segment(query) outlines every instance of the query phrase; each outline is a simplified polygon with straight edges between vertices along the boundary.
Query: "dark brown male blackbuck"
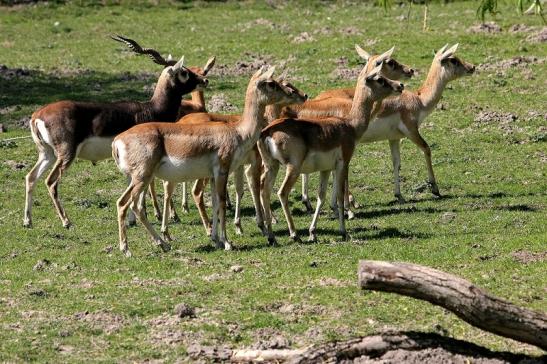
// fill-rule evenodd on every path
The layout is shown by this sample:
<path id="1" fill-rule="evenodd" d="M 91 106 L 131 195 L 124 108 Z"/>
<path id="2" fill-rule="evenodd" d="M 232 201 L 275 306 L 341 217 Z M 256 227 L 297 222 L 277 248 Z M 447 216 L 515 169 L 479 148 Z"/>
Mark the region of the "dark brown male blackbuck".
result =
<path id="1" fill-rule="evenodd" d="M 30 123 L 31 134 L 39 152 L 38 161 L 26 177 L 26 195 L 24 219 L 24 226 L 28 227 L 32 225 L 31 209 L 32 205 L 32 194 L 36 181 L 52 166 L 54 167 L 46 179 L 46 185 L 58 215 L 64 227 L 69 227 L 71 223 L 59 199 L 58 187 L 61 177 L 76 157 L 94 162 L 108 158 L 112 155 L 111 148 L 112 141 L 116 135 L 138 124 L 153 120 L 169 122 L 174 122 L 178 114 L 183 95 L 207 86 L 208 80 L 183 66 L 183 56 L 177 63 L 164 69 L 159 78 L 152 99 L 147 102 L 137 102 L 125 101 L 109 103 L 100 103 L 73 101 L 61 101 L 46 105 L 33 114 Z"/>
<path id="2" fill-rule="evenodd" d="M 148 123 L 136 126 L 117 136 L 112 144 L 112 153 L 120 170 L 131 178 L 131 184 L 117 201 L 120 250 L 130 256 L 124 221 L 128 208 L 131 207 L 150 235 L 153 241 L 165 251 L 170 250 L 170 245 L 160 237 L 149 222 L 139 203 L 139 197 L 154 176 L 164 180 L 165 194 L 165 201 L 162 231 L 165 239 L 170 239 L 167 227 L 169 216 L 168 202 L 171 197 L 176 182 L 189 181 L 204 178 L 210 178 L 213 201 L 212 239 L 218 247 L 224 247 L 227 251 L 233 247 L 226 237 L 225 222 L 226 185 L 229 173 L 238 167 L 259 138 L 266 105 L 275 103 L 290 96 L 291 91 L 272 78 L 274 67 L 267 70 L 261 69 L 253 75 L 247 88 L 243 114 L 240 122 L 228 123 L 185 124 L 181 123 Z"/>
<path id="3" fill-rule="evenodd" d="M 172 66 L 177 62 L 172 59 L 170 54 L 166 59 L 156 50 L 152 48 L 143 48 L 134 40 L 120 35 L 110 36 L 114 40 L 124 44 L 135 53 L 149 56 L 153 62 L 164 67 Z M 203 90 L 197 89 L 190 93 L 191 100 L 182 99 L 176 121 L 186 115 L 193 113 L 203 113 L 207 112 Z M 206 76 L 215 64 L 215 56 L 209 58 L 204 67 L 187 67 L 192 71 L 202 76 Z M 154 186 L 154 182 L 150 182 L 149 189 L 156 218 L 159 220 L 161 219 L 161 214 Z M 183 182 L 183 200 L 182 205 L 183 211 L 188 212 L 188 205 L 186 201 L 186 184 Z M 178 221 L 179 219 L 174 209 L 172 209 L 171 216 Z"/>
<path id="4" fill-rule="evenodd" d="M 280 165 L 286 166 L 286 174 L 278 194 L 288 225 L 291 238 L 296 241 L 300 240 L 297 233 L 288 204 L 288 196 L 300 173 L 320 172 L 320 185 L 315 213 L 309 231 L 309 241 L 316 241 L 316 227 L 320 211 L 325 197 L 328 178 L 331 172 L 335 172 L 337 198 L 339 209 L 339 228 L 343 239 L 347 238 L 343 210 L 344 188 L 348 173 L 349 164 L 356 145 L 368 126 L 374 103 L 392 94 L 402 92 L 404 85 L 381 76 L 381 64 L 370 71 L 364 67 L 358 78 L 353 101 L 349 114 L 346 118 L 338 117 L 330 117 L 321 119 L 309 118 L 285 118 L 279 119 L 270 124 L 262 131 L 258 145 L 264 166 L 261 196 L 264 209 L 268 239 L 271 244 L 275 244 L 270 209 L 270 195 Z"/>
<path id="5" fill-rule="evenodd" d="M 430 147 L 420 133 L 419 128 L 424 119 L 434 110 L 441 97 L 444 90 L 449 82 L 459 78 L 473 74 L 475 70 L 475 66 L 455 56 L 458 44 L 448 48 L 448 44 L 436 52 L 425 81 L 420 88 L 414 91 L 406 89 L 401 95 L 388 98 L 377 104 L 376 116 L 371 122 L 367 130 L 360 139 L 360 143 L 369 143 L 384 140 L 389 141 L 393 166 L 394 194 L 398 201 L 404 201 L 400 189 L 400 139 L 409 138 L 424 154 L 428 175 L 428 183 L 434 196 L 440 196 L 439 190 L 433 170 Z M 345 115 L 351 106 L 351 100 L 339 98 L 319 101 L 309 107 L 305 103 L 298 111 L 298 116 L 312 116 L 316 117 L 334 115 Z M 333 192 L 330 206 L 336 211 L 336 197 Z"/>

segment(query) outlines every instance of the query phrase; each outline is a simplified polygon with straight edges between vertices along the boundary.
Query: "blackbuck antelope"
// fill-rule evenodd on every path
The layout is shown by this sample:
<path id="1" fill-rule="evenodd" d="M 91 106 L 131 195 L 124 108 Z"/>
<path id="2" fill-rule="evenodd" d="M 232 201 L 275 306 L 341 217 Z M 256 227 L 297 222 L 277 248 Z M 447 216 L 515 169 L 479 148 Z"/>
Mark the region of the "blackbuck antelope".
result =
<path id="1" fill-rule="evenodd" d="M 406 137 L 416 144 L 424 154 L 428 175 L 428 181 L 433 195 L 440 196 L 432 165 L 430 146 L 421 135 L 419 129 L 422 122 L 436 107 L 448 82 L 474 73 L 475 66 L 455 56 L 458 44 L 448 48 L 448 44 L 441 48 L 435 55 L 426 79 L 420 88 L 415 91 L 405 90 L 401 95 L 388 98 L 374 106 L 377 111 L 367 130 L 359 141 L 363 143 L 369 143 L 384 140 L 389 140 L 393 166 L 394 179 L 394 195 L 400 202 L 405 201 L 401 195 L 399 174 L 400 168 L 400 140 Z M 319 116 L 340 115 L 348 112 L 351 104 L 350 100 L 340 100 L 333 102 L 325 100 L 319 102 L 309 108 L 301 107 L 297 116 Z M 336 202 L 334 192 L 331 201 L 331 207 L 336 211 Z"/>
<path id="2" fill-rule="evenodd" d="M 320 211 L 325 197 L 328 178 L 331 171 L 335 171 L 339 212 L 339 228 L 343 239 L 347 238 L 343 210 L 344 185 L 347 178 L 349 164 L 357 142 L 367 128 L 372 112 L 374 102 L 403 90 L 403 84 L 381 77 L 381 64 L 369 72 L 364 67 L 358 78 L 352 105 L 348 117 L 330 117 L 321 119 L 305 118 L 285 118 L 279 119 L 270 124 L 262 131 L 258 146 L 264 165 L 261 196 L 264 210 L 269 242 L 273 244 L 275 240 L 272 229 L 272 222 L 270 210 L 270 195 L 280 164 L 286 165 L 286 174 L 278 194 L 288 225 L 291 238 L 296 241 L 300 240 L 292 218 L 288 203 L 288 196 L 300 173 L 320 172 L 320 185 L 316 210 L 309 231 L 311 241 L 317 241 L 315 231 Z"/>
<path id="3" fill-rule="evenodd" d="M 112 153 L 120 170 L 131 178 L 131 184 L 117 201 L 120 248 L 126 255 L 130 255 L 128 247 L 124 219 L 130 205 L 154 241 L 165 251 L 170 250 L 170 245 L 160 237 L 151 225 L 139 204 L 139 197 L 155 175 L 164 181 L 165 194 L 162 232 L 166 241 L 171 239 L 167 227 L 169 216 L 168 205 L 176 182 L 187 181 L 210 177 L 213 200 L 212 239 L 218 247 L 224 247 L 227 251 L 233 247 L 226 237 L 225 222 L 225 199 L 228 174 L 242 163 L 242 159 L 252 149 L 259 137 L 266 105 L 278 102 L 290 96 L 292 92 L 271 78 L 275 68 L 267 70 L 261 69 L 252 76 L 246 92 L 245 105 L 241 121 L 232 123 L 185 124 L 181 123 L 149 123 L 136 126 L 117 136 L 112 144 Z"/>
<path id="4" fill-rule="evenodd" d="M 255 145 L 244 159 L 242 163 L 233 173 L 236 190 L 235 216 L 234 223 L 237 235 L 243 234 L 241 223 L 241 203 L 244 191 L 243 184 L 243 174 L 245 174 L 255 209 L 256 214 L 255 218 L 258 226 L 264 234 L 265 231 L 262 206 L 260 202 L 260 178 L 262 162 L 257 148 Z M 300 104 L 306 101 L 308 96 L 295 87 L 294 85 L 284 79 L 284 73 L 276 80 L 290 91 L 290 96 L 266 107 L 263 122 L 266 125 L 280 116 L 282 108 L 288 105 Z M 241 120 L 242 115 L 227 115 L 211 113 L 194 113 L 185 117 L 178 121 L 180 123 L 190 123 L 195 124 L 207 122 L 237 122 Z M 211 232 L 211 225 L 206 212 L 203 193 L 207 180 L 203 179 L 196 181 L 192 190 L 193 199 L 198 208 L 201 219 L 208 236 Z"/>
<path id="5" fill-rule="evenodd" d="M 176 61 L 172 59 L 170 53 L 166 60 L 157 50 L 150 48 L 143 48 L 134 40 L 120 35 L 110 36 L 114 40 L 123 43 L 136 54 L 148 55 L 154 63 L 166 67 L 175 65 Z M 196 89 L 190 93 L 191 100 L 182 99 L 176 119 L 177 120 L 191 113 L 202 113 L 206 112 L 206 108 L 204 95 L 202 89 Z M 203 68 L 197 67 L 187 67 L 192 71 L 202 76 L 206 76 L 215 64 L 216 57 L 212 56 L 207 62 Z M 155 184 L 152 181 L 149 186 L 149 189 L 156 218 L 159 220 L 161 219 L 161 213 L 154 188 Z M 188 211 L 187 202 L 184 200 L 182 204 L 184 211 Z M 180 220 L 173 209 L 171 216 L 176 220 Z M 183 196 L 186 196 L 186 184 L 183 182 Z"/>
<path id="6" fill-rule="evenodd" d="M 358 55 L 366 62 L 368 67 L 375 67 L 382 64 L 382 75 L 387 78 L 394 80 L 399 80 L 403 78 L 411 78 L 415 73 L 414 69 L 395 60 L 392 56 L 395 47 L 393 47 L 382 55 L 371 55 L 359 46 L 356 43 L 355 48 Z M 353 99 L 355 90 L 354 86 L 349 88 L 343 88 L 327 90 L 322 92 L 312 100 L 320 100 L 328 98 L 344 98 Z"/>
<path id="7" fill-rule="evenodd" d="M 98 103 L 71 101 L 61 101 L 47 105 L 33 114 L 30 123 L 31 134 L 39 152 L 38 161 L 26 177 L 26 193 L 24 225 L 29 228 L 32 224 L 31 214 L 33 189 L 38 178 L 53 165 L 53 169 L 46 180 L 47 187 L 63 226 L 70 227 L 70 221 L 59 199 L 58 188 L 61 177 L 76 157 L 94 162 L 111 157 L 111 141 L 118 134 L 137 124 L 152 120 L 175 121 L 183 95 L 196 89 L 206 87 L 208 80 L 183 66 L 183 58 L 174 65 L 165 68 L 159 77 L 152 99 L 147 102 L 132 102 L 126 101 L 110 103 Z"/>

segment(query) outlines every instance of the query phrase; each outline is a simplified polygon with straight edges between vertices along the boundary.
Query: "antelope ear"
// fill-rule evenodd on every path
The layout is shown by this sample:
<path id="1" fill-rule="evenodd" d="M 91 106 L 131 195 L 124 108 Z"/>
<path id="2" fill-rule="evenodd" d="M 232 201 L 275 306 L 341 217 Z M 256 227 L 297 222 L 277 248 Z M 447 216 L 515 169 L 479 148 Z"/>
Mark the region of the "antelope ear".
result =
<path id="1" fill-rule="evenodd" d="M 261 78 L 266 79 L 270 79 L 272 77 L 275 70 L 275 66 L 271 66 L 261 77 Z"/>
<path id="2" fill-rule="evenodd" d="M 250 78 L 255 79 L 261 76 L 264 71 L 265 71 L 266 67 L 264 64 L 263 66 L 261 66 L 259 70 L 255 72 L 256 73 Z"/>
<path id="3" fill-rule="evenodd" d="M 368 61 L 370 57 L 370 54 L 360 47 L 359 45 L 355 44 L 355 49 L 359 56 L 366 61 Z"/>
<path id="4" fill-rule="evenodd" d="M 183 67 L 184 63 L 184 56 L 182 56 L 180 60 L 173 66 L 174 69 L 178 69 Z"/>
<path id="5" fill-rule="evenodd" d="M 458 43 L 454 45 L 449 49 L 444 52 L 440 58 L 440 60 L 443 60 L 447 58 L 453 56 L 456 51 L 459 45 L 459 43 Z"/>
<path id="6" fill-rule="evenodd" d="M 381 64 L 377 66 L 366 75 L 366 79 L 369 80 L 371 80 L 381 74 L 382 64 Z"/>
<path id="7" fill-rule="evenodd" d="M 214 56 L 210 58 L 209 59 L 206 64 L 203 70 L 203 75 L 206 75 L 214 65 L 216 60 L 216 57 Z"/>
<path id="8" fill-rule="evenodd" d="M 389 58 L 390 58 L 393 52 L 395 47 L 393 45 L 393 47 L 381 55 L 376 59 L 376 65 L 379 65 Z"/>
<path id="9" fill-rule="evenodd" d="M 173 59 L 172 55 L 170 54 L 168 54 L 168 56 L 166 60 L 168 61 L 166 62 L 171 62 Z"/>
<path id="10" fill-rule="evenodd" d="M 283 81 L 287 78 L 288 74 L 288 70 L 286 69 L 284 69 L 280 76 L 277 77 L 278 81 Z"/>
<path id="11" fill-rule="evenodd" d="M 441 56 L 445 51 L 448 46 L 448 44 L 445 44 L 444 46 L 435 53 L 435 58 L 440 58 Z"/>

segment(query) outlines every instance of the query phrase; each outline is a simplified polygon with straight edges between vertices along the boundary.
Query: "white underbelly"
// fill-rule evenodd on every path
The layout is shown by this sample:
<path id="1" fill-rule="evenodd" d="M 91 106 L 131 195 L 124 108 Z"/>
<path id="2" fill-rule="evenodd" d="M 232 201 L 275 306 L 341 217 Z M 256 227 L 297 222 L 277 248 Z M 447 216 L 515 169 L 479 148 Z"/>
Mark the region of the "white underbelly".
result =
<path id="1" fill-rule="evenodd" d="M 369 143 L 384 140 L 402 139 L 405 135 L 401 132 L 402 128 L 406 128 L 400 119 L 399 114 L 394 115 L 386 118 L 377 119 L 372 121 L 369 125 L 366 131 L 363 135 L 360 140 L 361 143 Z"/>
<path id="2" fill-rule="evenodd" d="M 112 156 L 112 142 L 115 137 L 89 137 L 79 144 L 77 148 L 77 157 L 83 159 L 93 161 L 97 161 L 109 158 Z"/>
<path id="3" fill-rule="evenodd" d="M 172 157 L 164 156 L 161 160 L 155 172 L 155 176 L 161 179 L 175 182 L 190 181 L 202 178 L 207 178 L 213 176 L 213 172 L 218 164 L 216 154 L 207 154 L 209 155 L 191 158 L 179 159 Z"/>
<path id="4" fill-rule="evenodd" d="M 339 147 L 329 151 L 310 151 L 307 155 L 302 165 L 301 173 L 311 173 L 321 171 L 335 170 L 336 163 L 342 159 L 342 151 L 340 147 Z"/>

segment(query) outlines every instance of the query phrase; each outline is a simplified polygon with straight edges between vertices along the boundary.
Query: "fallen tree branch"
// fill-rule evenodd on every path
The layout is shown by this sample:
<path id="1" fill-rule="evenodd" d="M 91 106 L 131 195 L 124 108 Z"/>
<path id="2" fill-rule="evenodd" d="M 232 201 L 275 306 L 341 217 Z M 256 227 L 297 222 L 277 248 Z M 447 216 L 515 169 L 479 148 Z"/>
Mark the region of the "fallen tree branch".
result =
<path id="1" fill-rule="evenodd" d="M 489 332 L 537 346 L 543 350 L 547 350 L 547 317 L 545 313 L 537 312 L 522 308 L 487 293 L 467 280 L 430 268 L 418 265 L 406 263 L 392 263 L 380 261 L 360 261 L 358 270 L 359 284 L 363 289 L 397 293 L 423 300 L 447 309 L 468 323 Z"/>
<path id="2" fill-rule="evenodd" d="M 254 349 L 248 349 L 232 350 L 227 347 L 206 347 L 198 345 L 190 346 L 188 352 L 191 358 L 197 360 L 207 359 L 212 362 L 263 363 L 281 362 L 293 364 L 334 363 L 362 358 L 368 363 L 373 359 L 383 362 L 382 357 L 391 352 L 402 351 L 398 357 L 390 357 L 387 362 L 398 362 L 399 360 L 413 358 L 418 362 L 422 359 L 431 361 L 435 358 L 444 362 L 473 362 L 478 358 L 485 358 L 496 359 L 502 362 L 516 363 L 525 362 L 531 364 L 536 364 L 544 363 L 547 357 L 532 357 L 527 355 L 504 352 L 494 352 L 486 348 L 464 341 L 442 336 L 435 333 L 407 332 L 387 332 L 371 336 L 355 338 L 343 341 L 331 342 L 316 345 L 306 349 L 268 349 L 264 350 Z M 423 350 L 425 355 L 419 355 Z M 433 352 L 437 354 L 432 357 Z"/>

